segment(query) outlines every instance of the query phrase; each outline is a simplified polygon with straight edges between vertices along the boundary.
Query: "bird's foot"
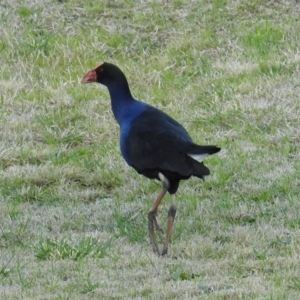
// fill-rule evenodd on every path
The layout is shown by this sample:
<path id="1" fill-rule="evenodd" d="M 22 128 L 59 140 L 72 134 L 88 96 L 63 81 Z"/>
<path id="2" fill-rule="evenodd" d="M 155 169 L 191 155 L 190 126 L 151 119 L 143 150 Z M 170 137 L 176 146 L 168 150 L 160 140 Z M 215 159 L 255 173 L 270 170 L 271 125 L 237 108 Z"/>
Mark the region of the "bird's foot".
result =
<path id="1" fill-rule="evenodd" d="M 154 221 L 155 229 L 155 230 L 157 234 L 159 237 L 161 243 L 163 243 L 164 239 L 164 233 L 161 226 L 160 225 L 156 216 L 155 217 Z"/>
<path id="2" fill-rule="evenodd" d="M 160 251 L 156 241 L 155 236 L 154 227 L 155 227 L 157 231 L 157 222 L 155 221 L 156 219 L 156 213 L 154 212 L 149 212 L 148 217 L 148 226 L 149 236 L 150 242 L 153 248 L 153 250 L 156 254 L 160 255 Z"/>
<path id="3" fill-rule="evenodd" d="M 149 212 L 148 217 L 148 226 L 150 242 L 153 248 L 153 250 L 156 254 L 160 255 L 164 255 L 160 251 L 156 241 L 156 234 L 157 234 L 159 238 L 161 243 L 164 243 L 164 239 L 163 235 L 164 233 L 161 227 L 155 212 Z"/>
<path id="4" fill-rule="evenodd" d="M 165 244 L 164 243 L 163 248 L 161 254 L 161 256 L 166 256 L 168 251 L 168 246 Z"/>

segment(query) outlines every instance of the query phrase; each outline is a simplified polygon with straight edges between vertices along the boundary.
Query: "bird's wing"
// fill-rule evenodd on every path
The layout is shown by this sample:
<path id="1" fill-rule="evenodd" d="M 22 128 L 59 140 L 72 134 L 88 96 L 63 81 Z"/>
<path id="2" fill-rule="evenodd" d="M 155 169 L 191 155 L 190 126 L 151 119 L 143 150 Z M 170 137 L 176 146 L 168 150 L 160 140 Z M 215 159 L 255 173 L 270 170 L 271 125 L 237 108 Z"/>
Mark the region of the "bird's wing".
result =
<path id="1" fill-rule="evenodd" d="M 158 169 L 170 172 L 175 172 L 184 176 L 190 176 L 193 172 L 193 159 L 185 153 L 185 149 L 192 144 L 192 140 L 186 130 L 176 121 L 164 113 L 156 109 L 151 107 L 144 112 L 131 123 L 130 129 L 127 137 L 125 143 L 126 152 L 131 164 L 137 171 L 141 171 L 149 169 Z"/>

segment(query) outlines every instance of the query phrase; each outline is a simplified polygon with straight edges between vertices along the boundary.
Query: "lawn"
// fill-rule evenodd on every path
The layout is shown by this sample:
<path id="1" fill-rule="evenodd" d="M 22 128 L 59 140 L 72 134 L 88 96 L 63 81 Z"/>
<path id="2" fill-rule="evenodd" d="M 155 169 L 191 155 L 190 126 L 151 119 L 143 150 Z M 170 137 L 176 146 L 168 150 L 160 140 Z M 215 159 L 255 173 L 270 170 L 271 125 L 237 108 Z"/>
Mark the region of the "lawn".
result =
<path id="1" fill-rule="evenodd" d="M 271 300 L 300 299 L 300 157 L 299 153 L 300 139 L 300 5 L 299 1 L 227 0 L 126 1 L 32 0 L 1 0 L 0 9 L 0 299 L 195 299 L 224 300 L 267 299 Z M 183 124 L 196 143 L 219 145 L 223 150 L 205 161 L 211 172 L 204 183 L 196 177 L 181 183 L 177 196 L 177 213 L 168 257 L 158 257 L 153 252 L 147 236 L 147 214 L 161 187 L 160 183 L 140 176 L 123 161 L 119 148 L 119 128 L 112 115 L 108 90 L 99 84 L 83 85 L 79 82 L 85 73 L 104 61 L 116 64 L 125 72 L 134 96 L 163 110 Z M 160 219 L 165 227 L 170 196 L 164 199 L 159 211 Z"/>

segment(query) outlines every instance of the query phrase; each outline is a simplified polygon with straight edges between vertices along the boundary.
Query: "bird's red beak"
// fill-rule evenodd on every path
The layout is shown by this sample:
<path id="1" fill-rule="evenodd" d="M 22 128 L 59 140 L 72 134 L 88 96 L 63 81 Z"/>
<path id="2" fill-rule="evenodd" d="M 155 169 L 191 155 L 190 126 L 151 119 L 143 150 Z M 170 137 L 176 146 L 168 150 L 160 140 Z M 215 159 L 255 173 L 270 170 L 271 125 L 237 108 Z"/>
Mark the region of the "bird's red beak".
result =
<path id="1" fill-rule="evenodd" d="M 97 75 L 95 69 L 90 70 L 88 73 L 87 72 L 84 76 L 81 81 L 81 83 L 88 83 L 97 82 Z"/>

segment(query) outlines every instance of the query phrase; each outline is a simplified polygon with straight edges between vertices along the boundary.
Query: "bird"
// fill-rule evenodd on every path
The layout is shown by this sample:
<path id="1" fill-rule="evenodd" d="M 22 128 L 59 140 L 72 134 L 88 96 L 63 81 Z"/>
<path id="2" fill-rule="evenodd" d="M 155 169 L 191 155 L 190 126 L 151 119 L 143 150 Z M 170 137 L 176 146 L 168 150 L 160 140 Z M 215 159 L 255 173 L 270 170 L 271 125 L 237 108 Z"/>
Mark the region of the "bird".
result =
<path id="1" fill-rule="evenodd" d="M 204 180 L 204 177 L 210 174 L 210 170 L 203 163 L 204 158 L 218 152 L 222 149 L 213 145 L 206 145 L 202 146 L 194 143 L 186 129 L 177 121 L 164 112 L 155 107 L 134 98 L 131 93 L 128 82 L 126 77 L 120 68 L 112 63 L 104 62 L 84 75 L 81 82 L 85 84 L 90 83 L 99 83 L 107 87 L 110 95 L 112 112 L 120 128 L 120 151 L 127 164 L 134 169 L 140 174 L 150 179 L 156 179 L 161 181 L 162 187 L 160 192 L 154 202 L 148 213 L 148 229 L 149 239 L 154 252 L 159 256 L 163 256 L 167 255 L 172 230 L 177 209 L 175 202 L 175 195 L 178 189 L 180 180 L 189 179 L 192 175 Z M 168 212 L 167 224 L 165 236 L 157 216 L 158 208 L 163 198 L 169 192 L 171 199 L 171 203 Z M 157 236 L 162 244 L 161 250 L 158 245 L 157 240 Z"/>

